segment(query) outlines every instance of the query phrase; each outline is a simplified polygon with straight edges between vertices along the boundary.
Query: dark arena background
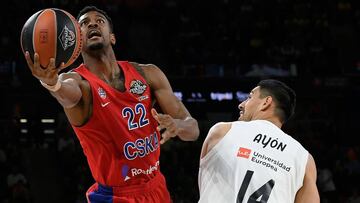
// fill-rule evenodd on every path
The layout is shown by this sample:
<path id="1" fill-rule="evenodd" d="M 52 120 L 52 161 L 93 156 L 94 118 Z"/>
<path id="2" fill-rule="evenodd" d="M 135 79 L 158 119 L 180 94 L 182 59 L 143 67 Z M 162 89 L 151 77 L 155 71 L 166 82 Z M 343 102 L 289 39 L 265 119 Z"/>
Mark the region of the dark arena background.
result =
<path id="1" fill-rule="evenodd" d="M 182 142 L 175 138 L 162 146 L 161 168 L 167 180 L 169 190 L 175 203 L 198 202 L 197 178 L 200 149 L 210 127 L 217 122 L 236 120 L 239 114 L 237 107 L 251 89 L 263 78 L 275 78 L 285 82 L 296 90 L 298 97 L 296 114 L 284 127 L 285 131 L 303 144 L 316 159 L 318 174 L 318 186 L 323 203 L 330 202 L 351 203 L 360 202 L 360 120 L 359 116 L 360 84 L 360 0 L 251 0 L 105 0 L 99 1 L 71 0 L 3 0 L 0 22 L 0 89 L 1 93 L 0 128 L 0 203 L 77 203 L 86 202 L 84 194 L 93 181 L 80 145 L 65 117 L 61 106 L 31 74 L 20 46 L 20 34 L 22 26 L 31 15 L 40 9 L 54 7 L 66 10 L 75 16 L 86 5 L 94 5 L 106 11 L 112 17 L 117 41 L 115 52 L 118 59 L 155 64 L 161 68 L 169 78 L 176 95 L 186 106 L 199 123 L 201 133 L 197 142 Z M 79 64 L 81 57 L 70 69 Z"/>

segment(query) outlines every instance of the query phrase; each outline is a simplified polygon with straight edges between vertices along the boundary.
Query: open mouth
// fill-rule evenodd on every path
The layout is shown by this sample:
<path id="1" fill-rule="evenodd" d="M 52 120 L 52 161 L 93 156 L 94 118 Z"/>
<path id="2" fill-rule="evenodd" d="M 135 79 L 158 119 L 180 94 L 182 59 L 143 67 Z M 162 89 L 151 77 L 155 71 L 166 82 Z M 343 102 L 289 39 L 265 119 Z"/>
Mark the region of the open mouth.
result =
<path id="1" fill-rule="evenodd" d="M 90 30 L 87 35 L 87 38 L 90 39 L 94 37 L 101 37 L 101 32 L 97 30 Z"/>

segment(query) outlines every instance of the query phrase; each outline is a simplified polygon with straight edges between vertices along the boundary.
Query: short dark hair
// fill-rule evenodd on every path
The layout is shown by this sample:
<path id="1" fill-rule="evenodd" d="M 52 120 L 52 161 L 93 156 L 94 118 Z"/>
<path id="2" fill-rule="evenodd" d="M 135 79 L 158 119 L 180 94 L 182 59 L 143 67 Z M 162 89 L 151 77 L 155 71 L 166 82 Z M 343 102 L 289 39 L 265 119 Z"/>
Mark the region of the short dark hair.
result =
<path id="1" fill-rule="evenodd" d="M 263 97 L 270 96 L 274 99 L 276 106 L 275 115 L 276 113 L 279 117 L 282 123 L 284 123 L 289 120 L 294 113 L 296 104 L 296 92 L 284 83 L 280 81 L 272 79 L 267 79 L 259 82 L 258 85 L 260 88 L 260 96 Z"/>
<path id="2" fill-rule="evenodd" d="M 79 20 L 82 15 L 91 11 L 95 11 L 105 16 L 105 17 L 109 23 L 111 32 L 114 33 L 113 23 L 111 19 L 107 13 L 105 11 L 98 8 L 94 6 L 87 6 L 85 7 L 79 12 L 77 16 L 77 20 Z"/>

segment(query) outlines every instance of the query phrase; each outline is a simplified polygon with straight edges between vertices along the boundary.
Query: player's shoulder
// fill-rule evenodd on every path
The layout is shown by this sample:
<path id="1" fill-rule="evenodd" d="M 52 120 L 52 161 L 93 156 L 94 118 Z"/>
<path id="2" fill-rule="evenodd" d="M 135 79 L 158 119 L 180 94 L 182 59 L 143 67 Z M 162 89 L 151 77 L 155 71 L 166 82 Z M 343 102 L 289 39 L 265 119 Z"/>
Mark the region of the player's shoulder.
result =
<path id="1" fill-rule="evenodd" d="M 218 122 L 211 127 L 209 131 L 209 135 L 207 136 L 210 136 L 214 138 L 217 138 L 222 137 L 231 129 L 233 122 Z"/>
<path id="2" fill-rule="evenodd" d="M 215 130 L 221 130 L 229 128 L 231 128 L 231 127 L 233 123 L 234 122 L 219 122 L 215 124 L 211 127 Z"/>
<path id="3" fill-rule="evenodd" d="M 218 122 L 210 128 L 206 138 L 203 144 L 202 152 L 201 153 L 201 154 L 202 159 L 216 144 L 220 142 L 230 129 L 232 124 L 231 122 Z"/>
<path id="4" fill-rule="evenodd" d="M 167 85 L 167 84 L 163 82 L 167 81 L 167 78 L 163 71 L 157 66 L 153 64 L 142 64 L 134 62 L 129 62 L 146 80 L 151 87 L 156 89 L 156 88 L 164 86 L 164 83 L 166 87 Z"/>
<path id="5" fill-rule="evenodd" d="M 162 72 L 160 68 L 154 64 L 145 64 L 134 62 L 129 62 L 129 64 L 131 64 L 137 71 L 141 73 L 145 73 L 146 75 L 153 74 L 157 74 Z"/>
<path id="6" fill-rule="evenodd" d="M 131 61 L 127 62 L 132 65 L 136 68 L 136 67 L 143 68 L 150 68 L 148 69 L 159 68 L 154 64 L 145 64 Z"/>
<path id="7" fill-rule="evenodd" d="M 160 68 L 153 64 L 143 64 L 135 62 L 128 62 L 137 70 L 138 74 L 139 72 L 148 82 L 151 81 L 153 77 L 158 75 L 162 73 L 162 70 L 161 72 Z"/>

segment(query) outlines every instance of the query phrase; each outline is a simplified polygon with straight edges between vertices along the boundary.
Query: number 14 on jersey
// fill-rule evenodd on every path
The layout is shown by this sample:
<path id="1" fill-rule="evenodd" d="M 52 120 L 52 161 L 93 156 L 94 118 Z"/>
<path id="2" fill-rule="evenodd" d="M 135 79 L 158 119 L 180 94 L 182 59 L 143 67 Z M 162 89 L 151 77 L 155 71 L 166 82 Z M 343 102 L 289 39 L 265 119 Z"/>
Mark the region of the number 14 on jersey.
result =
<path id="1" fill-rule="evenodd" d="M 275 182 L 275 181 L 271 179 L 262 186 L 251 194 L 248 200 L 244 202 L 251 203 L 266 203 L 268 200 L 271 192 L 274 186 Z M 249 185 L 254 172 L 254 171 L 247 170 L 247 171 L 244 178 L 237 196 L 237 203 L 243 203 L 244 195 L 245 195 Z"/>

